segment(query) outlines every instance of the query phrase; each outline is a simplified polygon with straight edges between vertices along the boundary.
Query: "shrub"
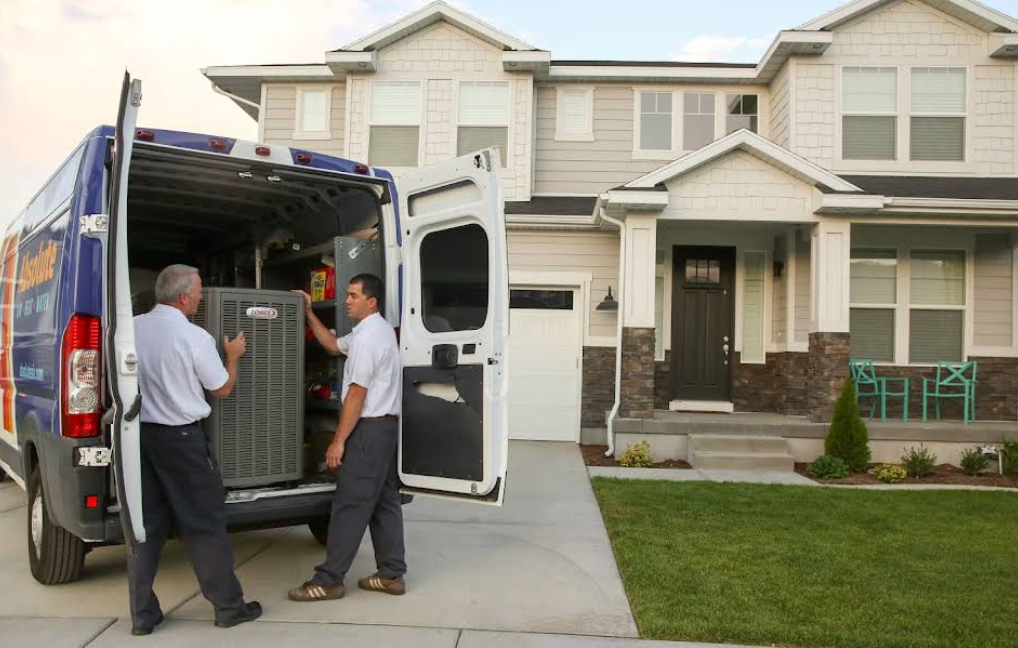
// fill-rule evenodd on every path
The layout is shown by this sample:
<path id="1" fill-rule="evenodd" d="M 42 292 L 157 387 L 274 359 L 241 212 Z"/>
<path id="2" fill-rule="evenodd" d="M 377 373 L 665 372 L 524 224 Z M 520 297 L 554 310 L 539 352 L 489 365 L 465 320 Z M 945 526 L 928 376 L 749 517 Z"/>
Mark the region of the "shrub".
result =
<path id="1" fill-rule="evenodd" d="M 653 463 L 650 452 L 650 447 L 649 443 L 645 441 L 641 441 L 626 448 L 619 460 L 621 465 L 625 467 L 642 467 L 644 468 L 651 467 Z"/>
<path id="2" fill-rule="evenodd" d="M 829 430 L 825 440 L 825 454 L 841 458 L 852 472 L 865 472 L 870 458 L 867 429 L 859 414 L 854 387 L 851 380 L 846 380 L 839 398 L 835 405 Z"/>
<path id="3" fill-rule="evenodd" d="M 907 475 L 906 471 L 902 466 L 894 464 L 885 464 L 880 466 L 876 470 L 876 475 L 879 480 L 885 483 L 899 483 L 904 480 Z"/>
<path id="4" fill-rule="evenodd" d="M 989 461 L 980 448 L 976 447 L 974 448 L 963 450 L 961 461 L 961 467 L 964 473 L 971 476 L 977 475 L 988 466 Z"/>
<path id="5" fill-rule="evenodd" d="M 849 476 L 849 468 L 841 458 L 828 455 L 823 455 L 807 466 L 807 473 L 812 477 L 818 479 L 839 479 Z"/>
<path id="6" fill-rule="evenodd" d="M 1002 446 L 1000 450 L 1002 462 L 1002 471 L 1006 474 L 1013 475 L 1018 474 L 1018 441 L 1002 441 Z"/>
<path id="7" fill-rule="evenodd" d="M 901 458 L 901 462 L 908 476 L 920 478 L 932 474 L 933 470 L 937 463 L 937 456 L 920 444 L 919 448 L 912 448 L 906 449 L 905 453 Z"/>

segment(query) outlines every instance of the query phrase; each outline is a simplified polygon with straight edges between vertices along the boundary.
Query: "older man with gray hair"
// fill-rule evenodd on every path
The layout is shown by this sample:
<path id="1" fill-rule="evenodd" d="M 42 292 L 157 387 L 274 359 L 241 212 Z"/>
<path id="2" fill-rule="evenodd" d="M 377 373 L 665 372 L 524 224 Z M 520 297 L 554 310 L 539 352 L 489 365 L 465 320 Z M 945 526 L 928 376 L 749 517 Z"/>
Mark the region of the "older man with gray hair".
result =
<path id="1" fill-rule="evenodd" d="M 206 331 L 187 320 L 196 313 L 202 297 L 202 283 L 197 269 L 186 265 L 170 265 L 158 275 L 155 286 L 157 305 L 149 312 L 134 319 L 140 373 L 143 512 L 148 540 L 127 557 L 133 635 L 148 635 L 164 618 L 153 587 L 161 551 L 171 527 L 183 538 L 202 592 L 215 608 L 215 626 L 229 627 L 259 618 L 262 609 L 257 602 L 246 603 L 234 570 L 234 558 L 226 529 L 225 491 L 219 469 L 207 436 L 199 423 L 211 413 L 204 392 L 218 398 L 228 398 L 236 381 L 239 358 L 247 351 L 243 331 L 234 340 L 222 339 L 226 363 L 221 362 L 214 338 Z"/>

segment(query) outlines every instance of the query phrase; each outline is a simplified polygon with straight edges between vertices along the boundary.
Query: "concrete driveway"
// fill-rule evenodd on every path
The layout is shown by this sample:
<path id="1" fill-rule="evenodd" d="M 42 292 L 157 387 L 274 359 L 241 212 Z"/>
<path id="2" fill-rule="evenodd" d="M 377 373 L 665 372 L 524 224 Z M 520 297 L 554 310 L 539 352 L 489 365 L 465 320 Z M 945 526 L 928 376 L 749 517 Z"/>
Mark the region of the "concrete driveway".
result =
<path id="1" fill-rule="evenodd" d="M 286 590 L 309 578 L 323 551 L 304 527 L 233 535 L 239 576 L 248 597 L 261 601 L 266 611 L 262 622 L 315 622 L 634 637 L 638 634 L 578 447 L 573 444 L 514 442 L 510 450 L 510 469 L 505 504 L 502 509 L 422 498 L 405 507 L 409 593 L 400 599 L 356 590 L 355 579 L 374 571 L 373 555 L 367 538 L 348 577 L 349 595 L 341 601 L 298 604 L 286 600 Z M 33 581 L 27 565 L 24 498 L 16 485 L 6 482 L 0 485 L 0 578 L 0 617 L 49 617 L 105 619 L 128 618 L 123 547 L 100 548 L 88 555 L 82 581 L 60 587 L 43 587 Z M 211 608 L 200 594 L 180 543 L 168 544 L 155 588 L 171 620 L 211 620 Z M 128 631 L 130 624 L 80 624 L 85 638 Z"/>

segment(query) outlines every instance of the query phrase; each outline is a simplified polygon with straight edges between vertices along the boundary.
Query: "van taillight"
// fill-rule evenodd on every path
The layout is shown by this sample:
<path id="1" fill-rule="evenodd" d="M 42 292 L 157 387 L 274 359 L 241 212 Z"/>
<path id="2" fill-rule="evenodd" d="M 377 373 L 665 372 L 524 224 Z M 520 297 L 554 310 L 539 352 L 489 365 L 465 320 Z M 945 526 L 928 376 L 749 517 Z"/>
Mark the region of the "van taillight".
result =
<path id="1" fill-rule="evenodd" d="M 140 129 L 136 131 L 136 139 L 149 142 L 154 141 L 155 137 L 155 133 L 153 131 L 145 129 Z"/>
<path id="2" fill-rule="evenodd" d="M 353 172 L 359 174 L 366 174 L 370 171 L 370 167 L 368 165 L 361 163 L 357 163 L 353 168 Z"/>
<path id="3" fill-rule="evenodd" d="M 64 334 L 62 349 L 62 420 L 61 431 L 63 436 L 73 438 L 94 437 L 100 435 L 100 413 L 101 323 L 99 317 L 79 314 L 71 317 Z"/>

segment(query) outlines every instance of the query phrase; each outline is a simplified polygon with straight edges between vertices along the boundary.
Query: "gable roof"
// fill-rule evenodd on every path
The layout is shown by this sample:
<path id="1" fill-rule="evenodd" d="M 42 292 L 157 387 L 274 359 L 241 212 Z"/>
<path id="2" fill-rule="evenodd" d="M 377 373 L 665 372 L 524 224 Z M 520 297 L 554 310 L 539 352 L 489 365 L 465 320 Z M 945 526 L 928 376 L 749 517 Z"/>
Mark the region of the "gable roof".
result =
<path id="1" fill-rule="evenodd" d="M 620 187 L 621 190 L 642 189 L 653 188 L 737 150 L 741 150 L 762 160 L 811 185 L 827 187 L 838 192 L 861 192 L 860 188 L 843 178 L 779 146 L 757 134 L 745 129 L 740 129 L 706 146 L 660 168 L 644 175 Z"/>
<path id="2" fill-rule="evenodd" d="M 975 0 L 921 0 L 919 1 L 986 32 L 999 32 L 1012 33 L 1018 31 L 1018 21 Z M 796 30 L 829 31 L 862 15 L 896 0 L 854 0 L 796 28 Z"/>
<path id="3" fill-rule="evenodd" d="M 445 21 L 504 51 L 541 51 L 536 48 L 497 29 L 449 5 L 441 0 L 437 0 L 415 12 L 335 51 L 340 52 L 357 51 L 361 52 L 376 51 L 428 26 L 440 21 Z"/>

